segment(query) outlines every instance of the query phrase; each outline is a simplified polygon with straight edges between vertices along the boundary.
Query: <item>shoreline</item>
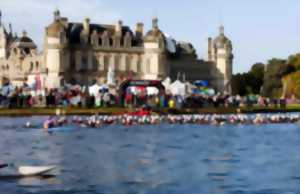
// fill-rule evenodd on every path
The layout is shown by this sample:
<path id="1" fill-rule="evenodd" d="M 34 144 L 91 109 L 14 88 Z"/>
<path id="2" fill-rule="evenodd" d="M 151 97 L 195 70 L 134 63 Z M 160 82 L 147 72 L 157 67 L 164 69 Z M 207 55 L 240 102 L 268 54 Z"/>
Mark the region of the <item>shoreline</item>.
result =
<path id="1" fill-rule="evenodd" d="M 34 108 L 24 108 L 14 109 L 4 108 L 0 108 L 0 117 L 11 116 L 38 116 L 55 115 L 58 113 L 62 115 L 92 115 L 96 114 L 103 115 L 118 115 L 135 110 L 132 108 L 113 107 L 105 108 L 61 108 L 63 107 L 53 108 L 36 107 Z M 189 108 L 181 109 L 171 109 L 167 108 L 161 109 L 153 109 L 151 113 L 161 115 L 172 114 L 176 115 L 177 114 L 237 114 L 242 113 L 240 114 L 273 113 L 283 113 L 296 112 L 300 112 L 300 105 L 292 105 L 285 108 L 264 107 L 238 108 L 231 107 L 225 108 L 226 107 L 212 108 L 197 108 L 193 109 Z"/>

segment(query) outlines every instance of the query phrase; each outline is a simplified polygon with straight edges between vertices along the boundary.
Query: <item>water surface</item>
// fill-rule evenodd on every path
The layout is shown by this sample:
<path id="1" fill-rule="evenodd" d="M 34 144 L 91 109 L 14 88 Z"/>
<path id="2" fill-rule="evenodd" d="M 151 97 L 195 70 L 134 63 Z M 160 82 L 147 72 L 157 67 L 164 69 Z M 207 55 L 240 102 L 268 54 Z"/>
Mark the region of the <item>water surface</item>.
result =
<path id="1" fill-rule="evenodd" d="M 231 125 L 219 126 L 197 125 L 173 125 L 165 124 L 149 126 L 134 126 L 130 127 L 118 126 L 108 126 L 98 129 L 73 127 L 74 130 L 49 134 L 39 127 L 45 117 L 24 118 L 0 118 L 0 162 L 10 162 L 16 166 L 23 165 L 45 165 L 54 164 L 59 166 L 59 170 L 54 171 L 55 177 L 16 179 L 0 179 L 0 193 L 21 194 L 35 193 L 40 194 L 132 194 L 136 193 L 149 194 L 170 194 L 229 193 L 236 194 L 240 193 L 273 194 L 289 194 L 300 193 L 300 124 L 248 125 Z M 38 127 L 27 129 L 21 126 L 29 119 Z M 13 172 L 13 167 L 0 171 L 2 175 Z"/>

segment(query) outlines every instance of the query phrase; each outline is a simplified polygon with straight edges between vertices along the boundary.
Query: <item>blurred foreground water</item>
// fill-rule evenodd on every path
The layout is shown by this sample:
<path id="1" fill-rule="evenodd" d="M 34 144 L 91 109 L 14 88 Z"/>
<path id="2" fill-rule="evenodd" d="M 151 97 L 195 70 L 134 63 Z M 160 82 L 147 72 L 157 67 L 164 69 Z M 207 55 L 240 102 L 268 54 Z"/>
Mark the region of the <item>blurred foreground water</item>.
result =
<path id="1" fill-rule="evenodd" d="M 59 169 L 52 173 L 57 176 L 40 178 L 35 177 L 20 179 L 6 179 L 0 178 L 0 193 L 19 194 L 45 194 L 132 194 L 136 193 L 147 194 L 198 194 L 229 193 L 236 194 L 240 193 L 273 194 L 289 194 L 300 193 L 300 124 L 248 125 L 229 125 L 219 126 L 197 125 L 173 125 L 165 124 L 149 126 L 134 126 L 130 127 L 118 126 L 108 126 L 97 129 L 87 128 L 74 128 L 74 130 L 49 134 L 39 127 L 28 129 L 21 126 L 29 119 L 35 125 L 40 127 L 45 117 L 28 117 L 10 118 L 0 118 L 0 162 L 12 163 L 16 166 L 23 165 L 58 165 Z M 0 175 L 11 173 L 11 169 L 2 169 Z"/>

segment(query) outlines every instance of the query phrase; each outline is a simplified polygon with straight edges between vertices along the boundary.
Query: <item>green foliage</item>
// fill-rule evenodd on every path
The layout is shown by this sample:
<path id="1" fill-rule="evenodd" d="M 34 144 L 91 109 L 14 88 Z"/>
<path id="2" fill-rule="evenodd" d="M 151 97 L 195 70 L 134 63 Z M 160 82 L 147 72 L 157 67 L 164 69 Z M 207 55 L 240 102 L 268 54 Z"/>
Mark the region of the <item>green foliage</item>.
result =
<path id="1" fill-rule="evenodd" d="M 257 64 L 254 64 L 249 72 L 241 74 L 239 73 L 233 76 L 232 80 L 232 84 L 233 94 L 236 95 L 238 94 L 243 96 L 249 94 L 259 94 L 263 83 L 264 73 L 264 64 L 260 63 L 255 63 Z"/>
<path id="2" fill-rule="evenodd" d="M 245 73 L 239 73 L 233 76 L 232 80 L 232 84 L 233 94 L 247 95 L 248 94 L 261 94 L 267 97 L 281 97 L 282 93 L 284 92 L 290 95 L 295 95 L 300 98 L 300 63 L 300 53 L 292 55 L 286 60 L 282 59 L 274 58 L 268 61 L 266 65 L 262 63 L 257 63 L 252 66 L 249 72 Z M 288 91 L 283 91 L 283 83 L 284 81 L 284 88 Z"/>
<path id="3" fill-rule="evenodd" d="M 294 67 L 296 71 L 297 70 L 300 70 L 300 53 L 296 53 L 298 54 L 292 55 L 288 58 L 287 64 L 288 64 Z"/>
<path id="4" fill-rule="evenodd" d="M 287 97 L 291 97 L 296 96 L 294 97 L 300 98 L 300 71 L 296 71 L 296 72 L 290 74 L 286 76 L 282 79 L 282 81 L 285 87 L 285 94 Z"/>
<path id="5" fill-rule="evenodd" d="M 290 64 L 288 64 L 286 60 L 273 58 L 275 59 L 273 59 L 269 60 L 266 69 L 264 76 L 264 80 L 262 94 L 263 96 L 272 97 L 281 97 L 282 87 L 282 80 L 281 82 L 282 77 L 289 74 L 295 70 L 294 66 Z"/>

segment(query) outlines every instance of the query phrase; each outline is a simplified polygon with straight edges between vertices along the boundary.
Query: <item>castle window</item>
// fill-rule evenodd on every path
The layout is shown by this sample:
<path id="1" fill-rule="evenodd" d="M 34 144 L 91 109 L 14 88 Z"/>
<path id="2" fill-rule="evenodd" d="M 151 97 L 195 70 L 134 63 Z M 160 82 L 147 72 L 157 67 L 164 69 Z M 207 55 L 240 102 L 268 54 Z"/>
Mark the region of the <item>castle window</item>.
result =
<path id="1" fill-rule="evenodd" d="M 39 68 L 39 63 L 40 62 L 36 61 L 36 70 L 40 69 Z"/>
<path id="2" fill-rule="evenodd" d="M 9 65 L 7 63 L 6 68 L 8 71 L 9 69 Z"/>
<path id="3" fill-rule="evenodd" d="M 150 59 L 147 59 L 146 64 L 146 73 L 151 73 L 151 63 Z"/>
<path id="4" fill-rule="evenodd" d="M 131 65 L 131 56 L 126 56 L 126 69 L 124 70 L 128 71 L 132 70 L 130 69 Z"/>
<path id="5" fill-rule="evenodd" d="M 113 38 L 114 42 L 113 44 L 115 48 L 119 48 L 121 45 L 120 41 L 120 37 L 118 36 L 114 36 L 114 40 Z"/>
<path id="6" fill-rule="evenodd" d="M 93 56 L 93 69 L 97 70 L 98 68 L 98 61 L 96 56 Z"/>
<path id="7" fill-rule="evenodd" d="M 119 69 L 120 63 L 120 56 L 119 55 L 115 55 L 115 69 L 117 72 L 120 68 Z"/>
<path id="8" fill-rule="evenodd" d="M 17 48 L 14 48 L 13 50 L 15 55 L 17 55 Z"/>
<path id="9" fill-rule="evenodd" d="M 138 56 L 137 65 L 137 72 L 141 72 L 141 61 L 140 56 Z"/>
<path id="10" fill-rule="evenodd" d="M 83 53 L 82 55 L 81 62 L 81 67 L 82 71 L 83 69 L 87 69 L 88 63 L 88 58 L 87 53 Z"/>
<path id="11" fill-rule="evenodd" d="M 32 62 L 30 62 L 30 67 L 29 71 L 33 71 L 34 65 L 34 63 Z"/>
<path id="12" fill-rule="evenodd" d="M 109 56 L 104 56 L 104 70 L 108 70 L 109 64 Z"/>
<path id="13" fill-rule="evenodd" d="M 30 48 L 24 48 L 24 52 L 26 53 L 23 53 L 27 55 L 30 54 Z"/>
<path id="14" fill-rule="evenodd" d="M 109 47 L 110 45 L 110 39 L 107 31 L 104 31 L 101 38 L 102 40 L 102 46 L 105 47 Z"/>

